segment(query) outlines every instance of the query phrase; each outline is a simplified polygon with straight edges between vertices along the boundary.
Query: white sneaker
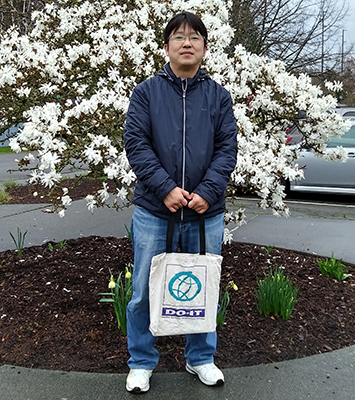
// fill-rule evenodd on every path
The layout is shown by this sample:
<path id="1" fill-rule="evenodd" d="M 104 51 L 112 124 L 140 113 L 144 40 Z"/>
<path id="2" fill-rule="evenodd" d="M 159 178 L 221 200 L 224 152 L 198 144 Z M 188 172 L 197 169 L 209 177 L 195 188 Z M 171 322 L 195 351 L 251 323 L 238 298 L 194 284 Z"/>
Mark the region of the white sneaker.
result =
<path id="1" fill-rule="evenodd" d="M 222 372 L 214 363 L 209 363 L 211 364 L 206 364 L 193 367 L 186 363 L 186 369 L 189 373 L 198 375 L 200 381 L 207 385 L 212 386 L 219 386 L 223 385 L 224 381 L 224 376 Z"/>
<path id="2" fill-rule="evenodd" d="M 150 389 L 149 381 L 153 371 L 152 370 L 142 369 L 131 369 L 127 377 L 126 382 L 126 390 L 135 393 L 146 392 Z"/>

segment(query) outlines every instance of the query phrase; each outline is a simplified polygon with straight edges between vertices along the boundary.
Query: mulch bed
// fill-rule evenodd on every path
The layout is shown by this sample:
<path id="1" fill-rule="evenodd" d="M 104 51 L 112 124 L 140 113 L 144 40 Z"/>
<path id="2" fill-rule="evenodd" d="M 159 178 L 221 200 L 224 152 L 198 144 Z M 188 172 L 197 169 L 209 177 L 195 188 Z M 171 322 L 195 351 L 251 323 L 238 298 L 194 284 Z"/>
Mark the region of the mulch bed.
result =
<path id="1" fill-rule="evenodd" d="M 21 260 L 14 250 L 0 253 L 0 363 L 27 367 L 74 371 L 101 372 L 128 372 L 127 361 L 126 339 L 117 327 L 112 305 L 99 302 L 100 297 L 98 293 L 107 291 L 110 267 L 116 277 L 128 264 L 133 262 L 133 254 L 130 241 L 126 238 L 100 237 L 69 239 L 62 250 L 54 243 L 24 249 Z M 273 249 L 270 255 L 263 247 L 249 244 L 233 243 L 222 248 L 224 257 L 221 287 L 223 292 L 229 281 L 233 280 L 238 286 L 238 291 L 230 290 L 231 302 L 227 311 L 226 324 L 218 329 L 218 349 L 215 357 L 217 365 L 224 368 L 270 363 L 332 351 L 355 343 L 355 280 L 353 276 L 344 281 L 337 281 L 321 274 L 315 257 L 283 249 Z M 279 317 L 259 315 L 255 295 L 258 280 L 273 267 L 283 265 L 293 284 L 299 286 L 298 302 L 290 318 L 286 321 Z M 161 356 L 157 371 L 163 372 L 184 370 L 184 336 L 159 338 L 157 345 Z M 349 266 L 347 270 L 355 276 L 355 267 Z"/>

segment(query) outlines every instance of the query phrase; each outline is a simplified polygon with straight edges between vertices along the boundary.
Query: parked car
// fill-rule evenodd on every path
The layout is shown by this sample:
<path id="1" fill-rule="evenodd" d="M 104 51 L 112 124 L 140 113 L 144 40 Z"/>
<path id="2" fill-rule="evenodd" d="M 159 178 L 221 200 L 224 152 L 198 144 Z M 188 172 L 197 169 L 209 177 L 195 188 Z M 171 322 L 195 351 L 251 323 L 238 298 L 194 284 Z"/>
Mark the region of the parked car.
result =
<path id="1" fill-rule="evenodd" d="M 348 119 L 355 122 L 355 107 L 341 106 L 342 107 L 337 107 L 334 111 L 342 116 L 343 118 Z"/>
<path id="2" fill-rule="evenodd" d="M 286 143 L 289 145 L 293 145 L 297 144 L 302 141 L 303 137 L 303 135 L 296 124 L 295 124 L 291 126 L 286 130 Z"/>
<path id="3" fill-rule="evenodd" d="M 315 156 L 312 150 L 306 148 L 302 150 L 299 157 L 296 162 L 302 167 L 304 167 L 304 173 L 305 179 L 290 182 L 288 189 L 291 191 L 340 194 L 346 194 L 355 195 L 355 124 L 354 122 L 349 131 L 340 137 L 331 137 L 327 145 L 327 151 L 332 151 L 336 146 L 341 146 L 348 152 L 348 158 L 345 163 L 334 161 L 328 161 L 322 158 Z"/>

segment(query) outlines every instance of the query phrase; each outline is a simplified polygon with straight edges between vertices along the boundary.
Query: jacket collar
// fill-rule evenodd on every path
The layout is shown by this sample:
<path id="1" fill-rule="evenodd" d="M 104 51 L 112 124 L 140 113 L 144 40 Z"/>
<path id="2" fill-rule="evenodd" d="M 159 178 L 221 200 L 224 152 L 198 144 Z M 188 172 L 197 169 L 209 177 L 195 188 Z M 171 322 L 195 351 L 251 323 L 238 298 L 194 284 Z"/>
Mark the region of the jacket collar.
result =
<path id="1" fill-rule="evenodd" d="M 161 76 L 167 79 L 173 84 L 175 84 L 181 87 L 181 78 L 176 77 L 176 76 L 171 69 L 169 63 L 167 63 L 163 68 L 160 72 L 159 70 L 158 76 Z M 187 78 L 188 82 L 188 87 L 190 88 L 199 82 L 207 79 L 211 79 L 209 75 L 203 70 L 200 68 L 196 74 L 193 78 Z"/>

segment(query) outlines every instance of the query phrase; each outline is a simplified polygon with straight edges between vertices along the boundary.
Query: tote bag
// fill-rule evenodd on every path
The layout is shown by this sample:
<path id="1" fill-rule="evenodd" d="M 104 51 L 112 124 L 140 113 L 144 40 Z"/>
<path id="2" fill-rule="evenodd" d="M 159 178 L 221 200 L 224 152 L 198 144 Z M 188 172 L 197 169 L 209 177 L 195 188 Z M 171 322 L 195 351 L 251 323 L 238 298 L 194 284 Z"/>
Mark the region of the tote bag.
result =
<path id="1" fill-rule="evenodd" d="M 204 218 L 200 218 L 200 254 L 172 253 L 172 242 L 174 231 L 175 221 L 173 216 L 169 219 L 167 237 L 167 251 L 152 258 L 149 282 L 150 323 L 149 329 L 154 336 L 158 336 L 188 334 L 214 332 L 216 328 L 216 319 L 218 306 L 222 256 L 205 252 L 205 237 Z"/>

